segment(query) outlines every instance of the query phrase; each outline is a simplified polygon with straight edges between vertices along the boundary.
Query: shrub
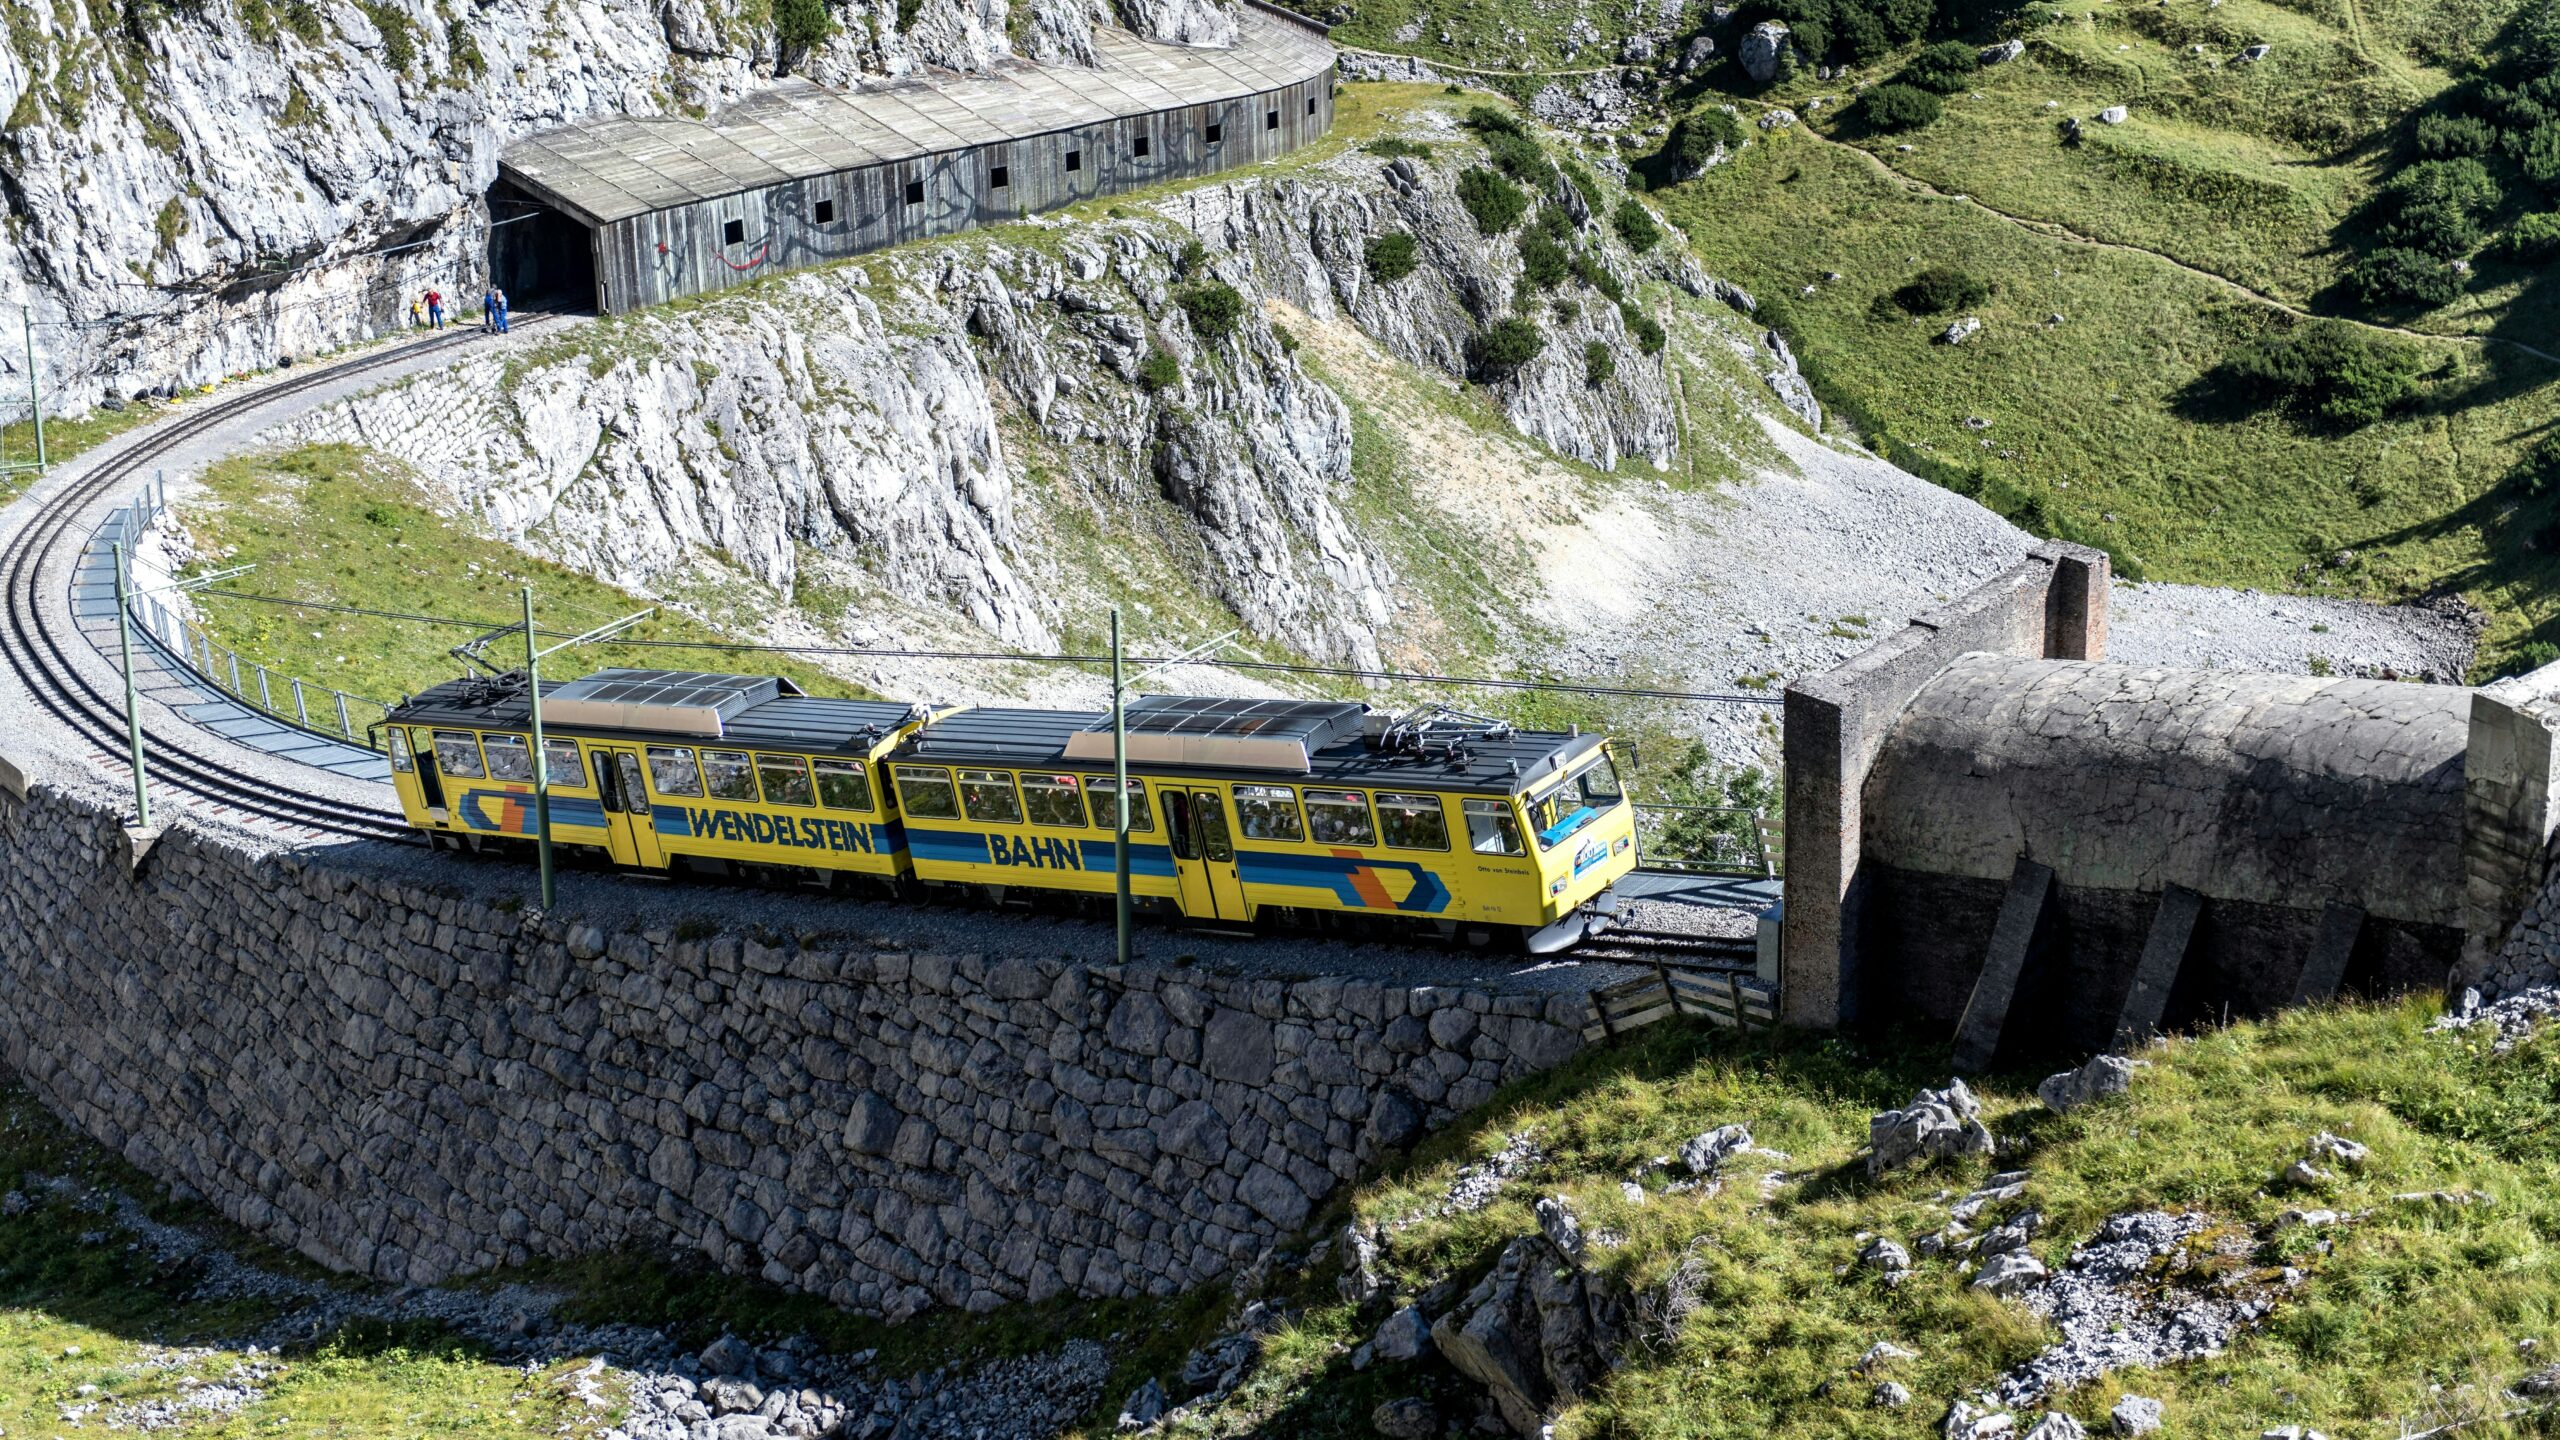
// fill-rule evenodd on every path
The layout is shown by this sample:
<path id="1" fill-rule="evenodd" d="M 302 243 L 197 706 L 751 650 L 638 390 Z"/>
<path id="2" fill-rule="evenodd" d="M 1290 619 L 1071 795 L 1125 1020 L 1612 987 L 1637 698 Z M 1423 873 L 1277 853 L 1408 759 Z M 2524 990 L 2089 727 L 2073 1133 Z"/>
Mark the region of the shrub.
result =
<path id="1" fill-rule="evenodd" d="M 2283 405 L 2303 417 L 2350 430 L 2378 421 L 2404 405 L 2416 392 L 2422 357 L 2414 347 L 2370 336 L 2340 322 L 2321 321 L 2295 325 L 2258 339 L 2226 360 L 2221 368 L 2227 382 L 2264 402 Z"/>
<path id="2" fill-rule="evenodd" d="M 2560 491 L 2560 433 L 2546 437 L 2533 447 L 2518 466 L 2512 478 L 2526 494 L 2537 495 Z"/>
<path id="3" fill-rule="evenodd" d="M 1174 297 L 1187 316 L 1194 331 L 1204 339 L 1213 343 L 1233 335 L 1241 323 L 1245 308 L 1243 297 L 1233 287 L 1221 282 L 1212 281 L 1183 288 Z"/>
<path id="4" fill-rule="evenodd" d="M 1469 109 L 1462 123 L 1468 128 L 1484 136 L 1507 135 L 1522 138 L 1528 138 L 1527 128 L 1519 118 L 1511 112 L 1487 105 L 1475 105 Z"/>
<path id="5" fill-rule="evenodd" d="M 1562 243 L 1569 242 L 1578 232 L 1578 228 L 1569 214 L 1559 205 L 1548 203 L 1540 206 L 1537 215 L 1537 229 L 1550 239 Z"/>
<path id="6" fill-rule="evenodd" d="M 1889 132 L 1910 130 L 1932 123 L 1942 114 L 1943 104 L 1937 96 L 1914 86 L 1898 83 L 1888 83 L 1869 89 L 1858 102 L 1860 117 L 1873 130 Z"/>
<path id="7" fill-rule="evenodd" d="M 786 54 L 803 54 L 824 40 L 834 24 L 824 0 L 776 0 L 772 12 L 776 38 L 779 48 Z"/>
<path id="8" fill-rule="evenodd" d="M 1542 351 L 1545 339 L 1538 327 L 1528 320 L 1516 316 L 1504 319 L 1471 337 L 1467 347 L 1470 365 L 1482 378 L 1493 380 L 1507 377 Z"/>
<path id="9" fill-rule="evenodd" d="M 1933 265 L 1923 270 L 1893 292 L 1893 301 L 1911 315 L 1934 315 L 1979 305 L 1990 293 L 1984 282 L 1957 268 L 1945 265 Z"/>
<path id="10" fill-rule="evenodd" d="M 2519 161 L 2527 176 L 2541 186 L 2560 192 L 2560 119 L 2541 124 L 2517 145 Z"/>
<path id="11" fill-rule="evenodd" d="M 1284 355 L 1293 355 L 1300 346 L 1300 342 L 1293 332 L 1285 325 L 1274 323 L 1271 328 L 1274 337 Z"/>
<path id="12" fill-rule="evenodd" d="M 1625 297 L 1624 284 L 1597 257 L 1587 252 L 1577 252 L 1573 260 L 1574 272 L 1579 279 L 1613 303 L 1622 303 Z"/>
<path id="13" fill-rule="evenodd" d="M 1981 65 L 1974 47 L 1958 41 L 1944 41 L 1926 47 L 1907 62 L 1895 78 L 1899 82 L 1941 94 L 1949 94 L 1965 90 Z"/>
<path id="14" fill-rule="evenodd" d="M 1551 290 L 1562 283 L 1571 273 L 1570 259 L 1567 251 L 1542 231 L 1533 229 L 1524 233 L 1518 243 L 1524 267 L 1523 281 L 1539 290 Z"/>
<path id="15" fill-rule="evenodd" d="M 1535 140 L 1519 134 L 1498 132 L 1485 135 L 1485 145 L 1497 169 L 1510 178 L 1532 185 L 1543 184 L 1551 169 L 1542 149 Z"/>
<path id="16" fill-rule="evenodd" d="M 2346 279 L 2350 289 L 2366 306 L 2380 308 L 2419 306 L 2431 308 L 2451 303 L 2460 294 L 2460 279 L 2443 259 L 2412 249 L 2389 246 L 2366 255 L 2353 266 Z"/>
<path id="17" fill-rule="evenodd" d="M 1659 323 L 1630 303 L 1621 302 L 1620 318 L 1637 340 L 1640 351 L 1647 356 L 1659 354 L 1667 345 L 1667 332 Z"/>
<path id="18" fill-rule="evenodd" d="M 1178 274 L 1187 278 L 1194 274 L 1207 263 L 1207 254 L 1204 244 L 1196 237 L 1187 239 L 1175 262 L 1175 268 Z"/>
<path id="19" fill-rule="evenodd" d="M 1427 159 L 1430 153 L 1429 146 L 1399 137 L 1387 137 L 1370 142 L 1363 147 L 1367 152 L 1389 159 L 1407 157 L 1419 160 Z"/>
<path id="20" fill-rule="evenodd" d="M 2415 129 L 2416 146 L 2422 154 L 2436 158 L 2449 158 L 2486 155 L 2496 147 L 2498 136 L 2494 127 L 2477 117 L 2431 114 L 2420 118 Z"/>
<path id="21" fill-rule="evenodd" d="M 1646 253 L 1658 243 L 1661 237 L 1660 229 L 1649 211 L 1631 196 L 1621 201 L 1612 215 L 1613 225 L 1621 239 L 1636 253 Z"/>
<path id="22" fill-rule="evenodd" d="M 1697 175 L 1727 154 L 1738 150 L 1746 140 L 1742 125 L 1735 116 L 1719 108 L 1711 107 L 1693 112 L 1677 123 L 1665 147 L 1674 177 L 1687 178 Z"/>
<path id="23" fill-rule="evenodd" d="M 1412 233 L 1398 231 L 1379 235 L 1368 240 L 1364 252 L 1365 264 L 1371 276 L 1380 283 L 1392 283 L 1408 276 L 1418 267 L 1418 245 Z"/>
<path id="24" fill-rule="evenodd" d="M 2500 668 L 2499 678 L 2525 674 L 2560 661 L 2560 644 L 2545 640 L 2535 640 L 2527 642 L 2518 648 L 2509 662 Z"/>
<path id="25" fill-rule="evenodd" d="M 1550 310 L 1557 324 L 1570 325 L 1580 317 L 1580 307 L 1578 301 L 1568 295 L 1557 295 L 1551 302 Z"/>
<path id="26" fill-rule="evenodd" d="M 1584 348 L 1586 385 L 1597 388 L 1607 383 L 1615 374 L 1616 362 L 1613 350 L 1606 342 L 1595 339 L 1587 342 Z"/>
<path id="27" fill-rule="evenodd" d="M 2479 244 L 2479 219 L 2497 207 L 2501 195 L 2497 183 L 2478 159 L 2466 158 L 2423 161 L 2403 169 L 2385 188 L 2384 202 L 2393 214 L 2381 227 L 2382 236 L 2392 245 L 2422 249 L 2441 256 L 2458 255 Z"/>
<path id="28" fill-rule="evenodd" d="M 1529 197 L 1526 192 L 1493 170 L 1478 166 L 1469 168 L 1460 175 L 1456 188 L 1457 196 L 1473 218 L 1481 234 L 1491 236 L 1506 233 L 1517 224 L 1528 209 Z"/>
<path id="29" fill-rule="evenodd" d="M 2512 225 L 2502 238 L 2500 249 L 2513 258 L 2526 261 L 2550 259 L 2560 255 L 2560 211 L 2524 215 Z"/>
<path id="30" fill-rule="evenodd" d="M 1160 346 L 1152 348 L 1138 368 L 1138 383 L 1141 389 L 1151 394 L 1173 387 L 1181 381 L 1181 370 L 1174 356 Z"/>

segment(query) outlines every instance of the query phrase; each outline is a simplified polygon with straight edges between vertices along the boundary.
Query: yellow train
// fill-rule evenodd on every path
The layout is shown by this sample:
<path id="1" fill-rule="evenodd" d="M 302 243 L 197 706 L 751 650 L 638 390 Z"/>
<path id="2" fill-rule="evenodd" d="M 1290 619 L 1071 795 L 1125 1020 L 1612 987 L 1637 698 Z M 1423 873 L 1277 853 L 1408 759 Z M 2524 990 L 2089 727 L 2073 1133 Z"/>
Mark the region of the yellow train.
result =
<path id="1" fill-rule="evenodd" d="M 1616 907 L 1612 885 L 1634 866 L 1634 821 L 1605 736 L 1525 730 L 1437 709 L 1396 718 L 1352 702 L 1145 696 L 1126 706 L 1133 896 L 1150 909 L 1213 925 L 1382 923 L 1552 953 L 1605 926 Z M 610 669 L 542 692 L 554 842 L 606 864 L 824 882 L 863 878 L 899 885 L 972 887 L 1001 900 L 1028 892 L 1106 898 L 1115 890 L 1113 739 L 1108 713 L 815 699 L 774 677 Z M 448 681 L 406 701 L 384 721 L 394 780 L 406 817 L 439 846 L 527 849 L 535 830 L 528 702 L 520 678 Z"/>

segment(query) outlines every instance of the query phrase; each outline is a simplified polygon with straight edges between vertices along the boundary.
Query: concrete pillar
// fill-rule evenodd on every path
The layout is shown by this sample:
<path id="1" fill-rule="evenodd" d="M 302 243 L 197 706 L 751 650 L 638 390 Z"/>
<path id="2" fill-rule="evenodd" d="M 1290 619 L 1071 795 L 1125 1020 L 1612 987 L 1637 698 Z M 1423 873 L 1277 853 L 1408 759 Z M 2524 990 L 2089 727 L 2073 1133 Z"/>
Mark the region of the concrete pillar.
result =
<path id="1" fill-rule="evenodd" d="M 1781 1020 L 1786 1025 L 1827 1029 L 1847 1022 L 1855 993 L 1853 887 L 1858 868 L 1864 759 L 1850 729 L 1853 710 L 1836 699 L 1797 685 L 1785 691 L 1783 718 L 1786 870 L 1781 929 Z"/>
<path id="2" fill-rule="evenodd" d="M 2324 1002 L 2334 997 L 2342 984 L 2363 926 L 2365 911 L 2360 907 L 2344 902 L 2331 902 L 2324 908 L 2291 1002 L 2300 1005 Z"/>
<path id="3" fill-rule="evenodd" d="M 2560 705 L 2550 696 L 2556 666 L 2473 692 L 2464 762 L 2463 893 L 2464 951 L 2458 981 L 2476 985 L 2486 979 L 2514 922 L 2545 879 L 2549 845 L 2560 810 L 2560 797 L 2555 791 L 2554 730 L 2560 728 Z"/>
<path id="4" fill-rule="evenodd" d="M 2017 861 L 1989 943 L 1986 960 L 1957 1029 L 1952 1065 L 1960 1073 L 1973 1074 L 1988 1070 L 1994 1062 L 2007 1018 L 2053 888 L 2054 872 L 2050 867 L 2021 855 Z"/>
<path id="5" fill-rule="evenodd" d="M 2044 659 L 2104 661 L 2108 643 L 2111 567 L 2106 553 L 2087 547 L 2056 542 L 2038 547 L 2038 554 L 2051 560 L 2053 570 L 2046 596 Z"/>

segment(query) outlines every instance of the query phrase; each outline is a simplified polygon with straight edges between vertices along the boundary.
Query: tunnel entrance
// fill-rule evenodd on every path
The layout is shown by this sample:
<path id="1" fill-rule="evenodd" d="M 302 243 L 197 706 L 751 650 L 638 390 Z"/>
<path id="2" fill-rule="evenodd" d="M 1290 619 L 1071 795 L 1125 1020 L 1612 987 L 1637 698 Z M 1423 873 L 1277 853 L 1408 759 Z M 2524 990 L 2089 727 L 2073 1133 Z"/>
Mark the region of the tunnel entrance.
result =
<path id="1" fill-rule="evenodd" d="M 491 226 L 488 259 L 492 283 L 505 291 L 514 309 L 592 310 L 597 302 L 592 230 L 520 186 L 502 177 L 487 194 Z"/>

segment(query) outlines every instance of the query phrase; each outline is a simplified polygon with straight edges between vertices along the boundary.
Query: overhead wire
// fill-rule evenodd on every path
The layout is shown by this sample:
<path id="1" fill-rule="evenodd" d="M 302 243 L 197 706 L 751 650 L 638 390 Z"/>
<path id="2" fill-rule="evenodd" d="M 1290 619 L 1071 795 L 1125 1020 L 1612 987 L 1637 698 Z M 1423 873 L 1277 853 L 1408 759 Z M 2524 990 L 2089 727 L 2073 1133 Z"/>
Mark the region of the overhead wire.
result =
<path id="1" fill-rule="evenodd" d="M 1772 706 L 1783 705 L 1783 697 L 1562 681 L 1531 680 L 1238 659 L 1195 662 L 1221 669 L 1389 683 L 1434 685 L 1522 692 L 1565 693 L 1617 698 Z M 762 642 L 615 638 L 610 644 L 627 648 L 972 663 L 1105 665 L 1112 656 L 1066 652 L 978 651 L 778 644 Z M 222 589 L 192 592 L 195 599 L 226 599 L 360 617 L 483 631 L 518 627 L 521 621 L 476 619 L 391 610 Z M 535 626 L 537 636 L 567 639 L 584 632 Z M 1123 656 L 1125 664 L 1149 665 L 1169 657 Z"/>

